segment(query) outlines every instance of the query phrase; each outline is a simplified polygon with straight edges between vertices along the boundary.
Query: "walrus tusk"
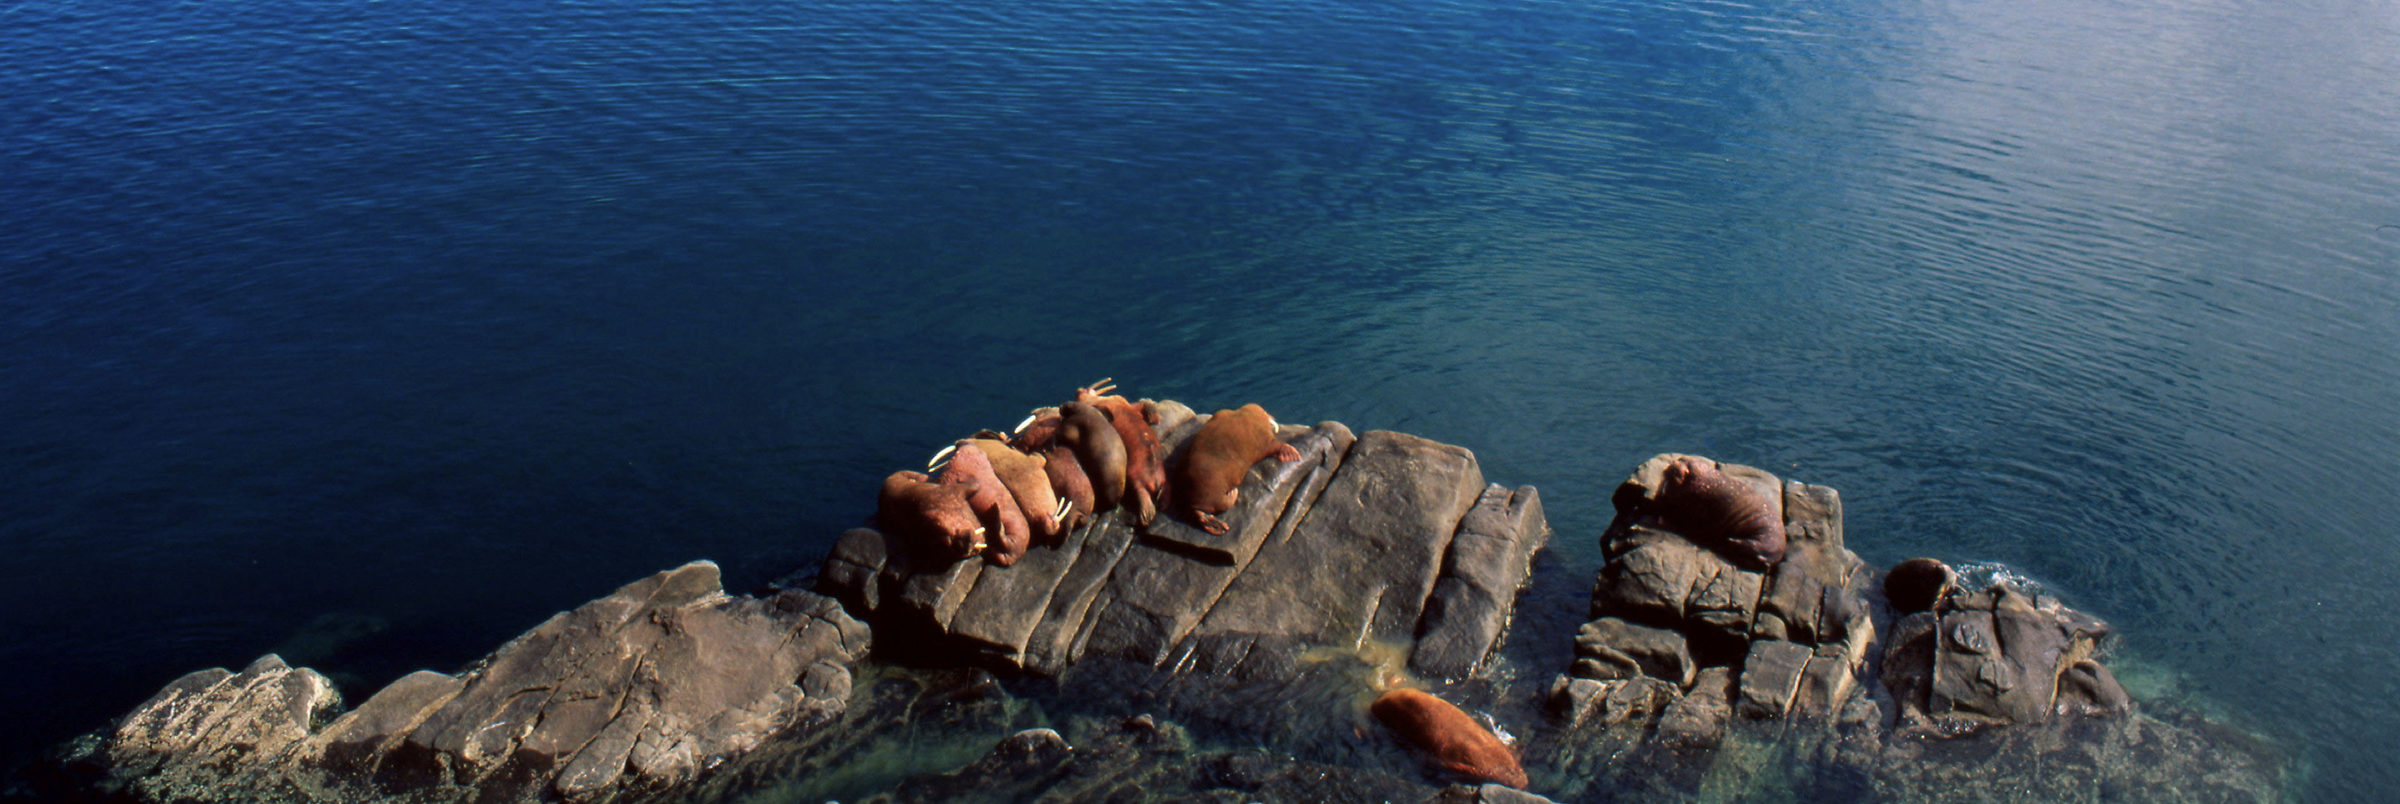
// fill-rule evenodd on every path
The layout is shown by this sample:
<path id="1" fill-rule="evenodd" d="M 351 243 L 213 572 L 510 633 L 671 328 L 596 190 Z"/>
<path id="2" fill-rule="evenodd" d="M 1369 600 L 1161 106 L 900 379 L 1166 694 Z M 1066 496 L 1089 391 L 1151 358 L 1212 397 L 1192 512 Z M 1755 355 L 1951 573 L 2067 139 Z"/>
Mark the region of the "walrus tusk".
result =
<path id="1" fill-rule="evenodd" d="M 947 461 L 929 465 L 927 468 L 926 473 L 937 477 L 941 474 L 943 469 L 947 466 Z"/>
<path id="2" fill-rule="evenodd" d="M 928 462 L 929 469 L 935 465 L 940 463 L 957 449 L 956 443 L 945 447 L 934 455 Z"/>
<path id="3" fill-rule="evenodd" d="M 988 548 L 988 543 L 985 539 L 986 528 L 982 527 L 977 527 L 973 533 L 976 540 L 973 546 L 973 550 L 979 552 Z"/>
<path id="4" fill-rule="evenodd" d="M 1039 418 L 1039 414 L 1029 414 L 1011 430 L 1011 434 L 1021 434 L 1031 424 Z"/>
<path id="5" fill-rule="evenodd" d="M 1095 395 L 1104 395 L 1116 389 L 1113 384 L 1113 377 L 1108 377 L 1090 384 L 1086 389 Z"/>
<path id="6" fill-rule="evenodd" d="M 1054 525 L 1061 523 L 1072 513 L 1071 502 L 1063 496 L 1058 498 L 1054 512 L 1053 519 Z"/>

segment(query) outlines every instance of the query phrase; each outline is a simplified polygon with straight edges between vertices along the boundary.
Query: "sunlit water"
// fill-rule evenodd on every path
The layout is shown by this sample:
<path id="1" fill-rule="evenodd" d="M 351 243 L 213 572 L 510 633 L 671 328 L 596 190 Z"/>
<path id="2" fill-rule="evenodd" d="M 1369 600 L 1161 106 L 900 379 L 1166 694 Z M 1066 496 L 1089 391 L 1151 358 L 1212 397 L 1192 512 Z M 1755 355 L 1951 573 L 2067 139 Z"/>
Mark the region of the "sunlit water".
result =
<path id="1" fill-rule="evenodd" d="M 362 691 L 418 666 L 451 669 L 552 612 L 692 557 L 715 557 L 745 586 L 810 563 L 872 504 L 875 480 L 945 441 L 1110 374 L 1130 393 L 1412 432 L 1474 448 L 1491 479 L 1540 485 L 1559 536 L 1527 622 L 1576 620 L 1613 480 L 1658 450 L 1701 451 L 1843 490 L 1852 547 L 1879 566 L 1917 554 L 2004 566 L 2115 622 L 2142 689 L 2198 699 L 2297 747 L 2319 800 L 2369 800 L 2400 782 L 2373 736 L 2400 732 L 2400 592 L 2400 283 L 2400 6 L 2384 3 L 1517 2 L 1513 4 L 586 3 L 43 3 L 0 6 L 0 546 L 0 717 L 10 758 L 122 712 L 178 673 L 281 649 Z"/>

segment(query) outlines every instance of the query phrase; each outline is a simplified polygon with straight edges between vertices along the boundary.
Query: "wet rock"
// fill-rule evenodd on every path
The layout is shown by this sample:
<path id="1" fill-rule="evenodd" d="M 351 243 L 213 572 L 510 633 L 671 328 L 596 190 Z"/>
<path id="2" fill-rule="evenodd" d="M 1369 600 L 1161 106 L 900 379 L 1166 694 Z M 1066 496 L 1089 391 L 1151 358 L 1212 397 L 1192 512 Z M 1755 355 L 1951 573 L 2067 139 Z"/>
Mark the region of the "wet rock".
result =
<path id="1" fill-rule="evenodd" d="M 1886 657 L 1886 676 L 1913 688 L 1918 677 L 1925 678 L 1923 697 L 1901 698 L 1904 706 L 1916 707 L 1953 734 L 1986 725 L 2042 722 L 2059 706 L 2061 678 L 2073 672 L 2074 694 L 2088 701 L 2109 700 L 2091 707 L 2067 706 L 2070 710 L 2116 711 L 2119 697 L 2096 671 L 2075 669 L 2086 663 L 2108 631 L 2106 624 L 2064 608 L 2052 600 L 2037 600 L 2004 582 L 1977 593 L 1952 596 L 1925 636 L 1915 633 L 1928 625 L 1920 620 L 1910 626 L 1914 641 L 1904 653 L 1897 645 Z"/>
<path id="2" fill-rule="evenodd" d="M 1549 531 L 1537 491 L 1529 485 L 1511 491 L 1497 484 L 1489 485 L 1461 522 L 1444 558 L 1445 567 L 1428 600 L 1409 668 L 1420 676 L 1442 679 L 1460 679 L 1473 672 L 1496 645 L 1506 628 L 1518 594 L 1529 578 L 1533 554 L 1547 542 Z"/>
<path id="3" fill-rule="evenodd" d="M 1602 665 L 1622 667 L 1629 663 L 1643 674 L 1672 682 L 1680 688 L 1692 682 L 1696 669 L 1682 634 L 1672 630 L 1635 625 L 1614 617 L 1605 617 L 1585 624 L 1576 635 L 1575 645 L 1577 656 L 1596 660 Z"/>
<path id="4" fill-rule="evenodd" d="M 1775 718 L 1786 715 L 1798 693 L 1802 678 L 1813 653 L 1807 646 L 1780 640 L 1762 640 L 1754 643 L 1742 666 L 1740 676 L 1740 709 L 1745 716 L 1756 718 Z"/>
<path id="5" fill-rule="evenodd" d="M 1658 739 L 1667 745 L 1683 748 L 1711 748 L 1722 742 L 1732 711 L 1732 703 L 1736 690 L 1731 668 L 1719 666 L 1700 670 L 1689 693 L 1667 707 L 1658 722 Z"/>

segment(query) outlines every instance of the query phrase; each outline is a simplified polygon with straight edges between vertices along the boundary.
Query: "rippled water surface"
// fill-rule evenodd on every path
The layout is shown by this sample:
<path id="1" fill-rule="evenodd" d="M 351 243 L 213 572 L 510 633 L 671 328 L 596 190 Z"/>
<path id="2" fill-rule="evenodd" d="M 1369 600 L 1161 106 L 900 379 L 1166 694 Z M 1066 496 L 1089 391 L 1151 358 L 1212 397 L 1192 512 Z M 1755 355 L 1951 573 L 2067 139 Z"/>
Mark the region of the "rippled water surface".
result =
<path id="1" fill-rule="evenodd" d="M 141 1 L 0 4 L 0 550 L 0 714 L 9 758 L 102 722 L 184 671 L 280 650 L 362 691 L 418 666 L 452 668 L 547 615 L 686 558 L 715 557 L 741 585 L 809 564 L 872 505 L 875 481 L 947 440 L 1111 374 L 1132 394 L 1412 432 L 1474 448 L 1493 480 L 1541 485 L 1556 530 L 1554 576 L 1525 606 L 1579 614 L 1613 480 L 1658 450 L 1698 451 L 1842 489 L 1853 549 L 1877 565 L 1919 554 L 2008 566 L 2115 623 L 2150 695 L 2192 696 L 2295 746 L 2316 800 L 2373 800 L 2400 782 L 2374 736 L 2399 731 L 2400 299 L 2400 5 L 2357 2 L 1867 2 L 1148 3 L 206 3 Z"/>

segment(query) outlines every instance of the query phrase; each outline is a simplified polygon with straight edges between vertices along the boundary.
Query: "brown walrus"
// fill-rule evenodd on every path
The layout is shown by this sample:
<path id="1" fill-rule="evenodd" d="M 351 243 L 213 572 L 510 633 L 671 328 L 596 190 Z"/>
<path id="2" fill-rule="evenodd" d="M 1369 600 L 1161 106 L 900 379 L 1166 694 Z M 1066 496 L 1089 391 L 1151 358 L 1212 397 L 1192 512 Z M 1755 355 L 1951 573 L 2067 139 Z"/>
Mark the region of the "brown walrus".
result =
<path id="1" fill-rule="evenodd" d="M 1478 782 L 1496 783 L 1520 789 L 1530 783 L 1516 756 L 1499 738 L 1459 708 L 1426 692 L 1402 687 L 1384 693 L 1369 707 L 1373 716 L 1431 764 L 1446 772 Z"/>
<path id="2" fill-rule="evenodd" d="M 967 558 L 984 549 L 986 529 L 967 499 L 978 487 L 972 484 L 937 485 L 926 474 L 902 470 L 886 477 L 881 488 L 877 519 L 879 526 L 896 536 L 914 553 L 929 559 L 948 562 Z"/>
<path id="3" fill-rule="evenodd" d="M 1895 609 L 1902 615 L 1933 609 L 1942 598 L 1956 589 L 1957 574 L 1940 560 L 1928 558 L 1913 558 L 1896 564 L 1886 576 L 1884 583 L 1885 595 Z"/>
<path id="4" fill-rule="evenodd" d="M 1095 407 L 1106 413 L 1123 443 L 1127 461 L 1125 498 L 1129 499 L 1138 524 L 1146 525 L 1155 518 L 1157 496 L 1166 484 L 1162 451 L 1154 426 L 1160 419 L 1155 403 L 1145 401 L 1138 404 L 1119 396 L 1106 394 L 1115 388 L 1108 378 L 1077 390 L 1077 402 Z"/>
<path id="5" fill-rule="evenodd" d="M 987 529 L 985 556 L 989 562 L 1001 566 L 1011 566 L 1027 549 L 1029 542 L 1028 523 L 1013 497 L 998 477 L 989 458 L 981 449 L 970 442 L 957 445 L 949 452 L 947 465 L 941 470 L 940 482 L 947 485 L 970 485 L 976 487 L 968 494 L 968 502 Z"/>
<path id="6" fill-rule="evenodd" d="M 1287 462 L 1300 459 L 1299 451 L 1278 439 L 1276 421 L 1260 406 L 1252 402 L 1236 410 L 1218 410 L 1185 445 L 1176 477 L 1176 501 L 1189 508 L 1195 522 L 1210 534 L 1224 534 L 1230 526 L 1216 516 L 1230 509 L 1238 501 L 1238 490 L 1251 465 L 1271 456 Z"/>
<path id="7" fill-rule="evenodd" d="M 1127 488 L 1127 456 L 1123 440 L 1104 412 L 1094 406 L 1071 402 L 1061 406 L 1062 423 L 1056 442 L 1074 452 L 1080 467 L 1085 472 L 1093 494 L 1093 512 L 1097 513 L 1118 508 Z"/>
<path id="8" fill-rule="evenodd" d="M 1055 441 L 1040 453 L 1045 460 L 1044 467 L 1053 489 L 1064 501 L 1064 514 L 1061 519 L 1062 534 L 1083 526 L 1097 512 L 1092 484 L 1074 451 Z"/>
<path id="9" fill-rule="evenodd" d="M 1065 507 L 1052 487 L 1043 457 L 1020 452 L 1001 440 L 978 438 L 968 442 L 979 448 L 991 463 L 995 473 L 1010 492 L 1027 522 L 1033 539 L 1042 544 L 1055 544 L 1061 541 L 1062 527 L 1060 521 L 1065 515 Z"/>
<path id="10" fill-rule="evenodd" d="M 1782 559 L 1786 548 L 1786 534 L 1774 503 L 1751 484 L 1725 474 L 1715 462 L 1686 454 L 1665 467 L 1655 503 L 1665 525 L 1693 542 L 1712 549 L 1742 568 L 1764 572 Z"/>

